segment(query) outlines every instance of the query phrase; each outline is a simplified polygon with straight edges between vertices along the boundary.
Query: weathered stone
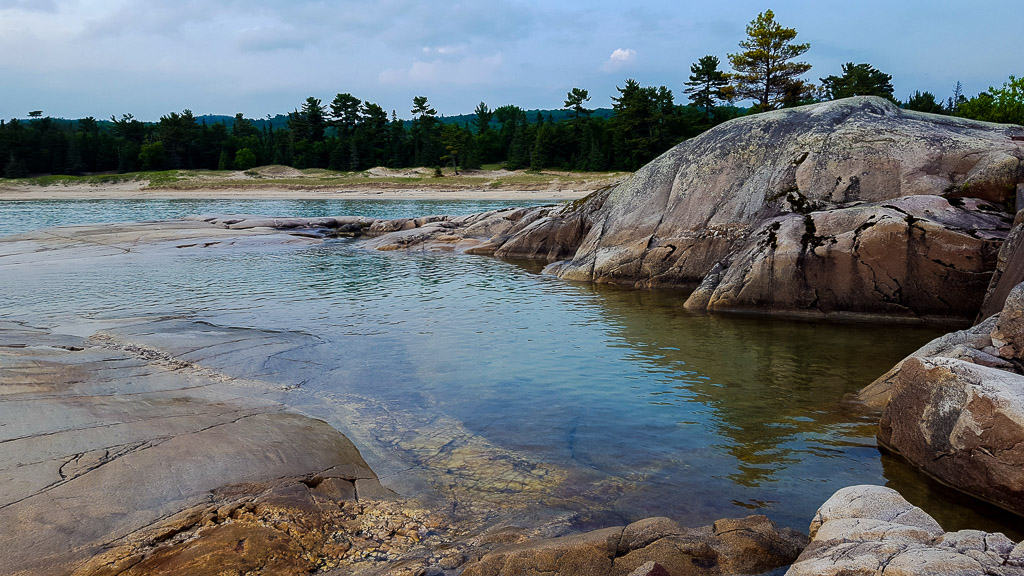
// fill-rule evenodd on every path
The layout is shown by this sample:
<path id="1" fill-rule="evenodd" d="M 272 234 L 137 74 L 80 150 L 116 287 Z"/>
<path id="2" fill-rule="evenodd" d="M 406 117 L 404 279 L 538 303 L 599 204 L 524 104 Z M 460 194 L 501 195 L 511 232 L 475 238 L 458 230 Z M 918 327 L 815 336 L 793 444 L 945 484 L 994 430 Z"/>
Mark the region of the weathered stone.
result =
<path id="1" fill-rule="evenodd" d="M 5 322 L 0 325 L 0 430 L 0 526 L 18 528 L 0 530 L 0 574 L 68 574 L 98 554 L 120 549 L 112 566 L 134 565 L 148 557 L 149 542 L 162 542 L 185 526 L 202 527 L 201 516 L 231 518 L 243 496 L 254 494 L 247 486 L 275 487 L 280 479 L 291 478 L 291 486 L 313 497 L 337 502 L 356 496 L 359 488 L 366 498 L 388 496 L 351 442 L 324 422 L 286 411 L 285 407 L 254 392 L 240 395 L 233 387 L 239 384 L 259 391 L 260 382 L 228 382 L 207 370 L 141 346 L 122 344 L 111 338 L 67 336 Z M 226 485 L 242 486 L 230 498 L 219 496 Z M 261 538 L 253 532 L 253 546 Z M 237 526 L 225 531 L 236 534 Z"/>
<path id="2" fill-rule="evenodd" d="M 325 497 L 309 485 L 309 480 L 279 479 L 272 482 L 231 486 L 215 491 L 211 502 L 185 510 L 166 520 L 146 528 L 89 560 L 75 571 L 75 576 L 152 576 L 184 574 L 195 576 L 248 573 L 298 575 L 341 569 L 348 574 L 363 568 L 380 569 L 396 563 L 411 549 L 428 544 L 434 546 L 450 545 L 447 536 L 434 531 L 425 543 L 420 535 L 428 533 L 429 514 L 400 502 L 355 502 L 350 498 Z"/>
<path id="3" fill-rule="evenodd" d="M 965 576 L 1024 576 L 1024 569 L 1014 564 L 1012 542 L 1003 535 L 972 531 L 945 533 L 931 517 L 905 500 L 894 490 L 879 486 L 852 486 L 837 491 L 818 511 L 811 525 L 811 542 L 787 572 L 786 576 L 871 576 L 897 574 L 904 576 L 960 575 Z"/>
<path id="4" fill-rule="evenodd" d="M 554 263 L 546 270 L 567 279 L 645 286 L 701 286 L 687 305 L 694 310 L 747 310 L 839 316 L 874 314 L 910 317 L 974 318 L 997 263 L 998 250 L 1011 225 L 1007 210 L 1024 178 L 1024 148 L 1017 139 L 1024 129 L 917 113 L 901 109 L 880 98 L 858 97 L 740 118 L 721 125 L 666 152 L 620 185 L 559 208 L 538 208 L 515 214 L 525 225 L 468 227 L 451 219 L 455 227 L 387 239 L 388 233 L 369 246 L 466 250 L 508 258 L 532 258 Z M 486 214 L 495 225 L 514 211 Z"/>
<path id="5" fill-rule="evenodd" d="M 981 323 L 964 330 L 948 333 L 926 344 L 912 354 L 907 358 L 954 358 L 975 363 L 984 366 L 1013 370 L 1013 365 L 1005 360 L 995 355 L 996 351 L 992 344 L 991 332 L 995 329 L 997 317 L 990 317 Z M 871 408 L 882 410 L 888 405 L 894 383 L 898 377 L 906 359 L 904 359 L 882 376 L 858 392 L 856 396 L 857 400 Z"/>
<path id="6" fill-rule="evenodd" d="M 780 530 L 765 517 L 752 516 L 741 519 L 722 520 L 704 528 L 683 528 L 667 518 L 645 519 L 625 527 L 609 528 L 572 536 L 517 544 L 491 552 L 466 566 L 463 576 L 528 576 L 535 575 L 584 576 L 626 576 L 632 574 L 669 574 L 673 576 L 733 574 L 758 574 L 787 564 L 795 558 L 806 542 L 806 537 L 787 529 Z"/>
<path id="7" fill-rule="evenodd" d="M 972 295 L 984 293 L 1005 225 L 1003 217 L 979 212 L 974 200 L 962 200 L 953 205 L 943 197 L 918 195 L 839 209 L 788 215 L 772 219 L 751 236 L 755 240 L 733 256 L 724 272 L 713 269 L 686 305 L 688 309 L 778 311 L 792 310 L 838 317 L 869 315 L 973 318 L 978 302 Z M 717 276 L 717 284 L 708 283 Z"/>
<path id="8" fill-rule="evenodd" d="M 1008 295 L 1013 288 L 1024 281 L 1024 209 L 1017 212 L 1012 228 L 999 250 L 996 267 L 994 271 L 981 308 L 977 318 L 979 322 L 1002 310 Z M 1018 198 L 1020 198 L 1020 191 L 1024 191 L 1024 183 L 1018 186 Z"/>
<path id="9" fill-rule="evenodd" d="M 910 358 L 905 360 L 893 387 L 891 398 L 882 416 L 878 438 L 880 443 L 931 475 L 958 489 L 1016 512 L 1024 514 L 1024 376 L 955 359 L 943 358 Z"/>
<path id="10" fill-rule="evenodd" d="M 1007 296 L 1002 310 L 997 317 L 995 326 L 991 332 L 992 345 L 998 350 L 999 356 L 1008 360 L 1019 360 L 1024 359 L 1024 282 L 1014 287 Z"/>

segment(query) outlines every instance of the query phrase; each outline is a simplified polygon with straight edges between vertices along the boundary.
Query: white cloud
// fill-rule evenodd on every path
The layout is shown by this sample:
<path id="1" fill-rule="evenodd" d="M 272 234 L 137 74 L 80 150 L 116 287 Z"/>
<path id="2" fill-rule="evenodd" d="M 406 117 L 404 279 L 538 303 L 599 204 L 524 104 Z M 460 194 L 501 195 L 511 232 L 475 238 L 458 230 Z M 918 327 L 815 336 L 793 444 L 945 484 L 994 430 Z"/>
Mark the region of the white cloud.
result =
<path id="1" fill-rule="evenodd" d="M 603 66 L 604 70 L 609 72 L 619 70 L 635 61 L 637 54 L 636 50 L 629 48 L 616 48 L 610 55 L 608 59 Z"/>
<path id="2" fill-rule="evenodd" d="M 422 48 L 422 52 L 427 55 L 448 56 L 457 55 L 466 52 L 466 46 L 462 45 L 443 45 L 439 46 L 425 46 Z"/>

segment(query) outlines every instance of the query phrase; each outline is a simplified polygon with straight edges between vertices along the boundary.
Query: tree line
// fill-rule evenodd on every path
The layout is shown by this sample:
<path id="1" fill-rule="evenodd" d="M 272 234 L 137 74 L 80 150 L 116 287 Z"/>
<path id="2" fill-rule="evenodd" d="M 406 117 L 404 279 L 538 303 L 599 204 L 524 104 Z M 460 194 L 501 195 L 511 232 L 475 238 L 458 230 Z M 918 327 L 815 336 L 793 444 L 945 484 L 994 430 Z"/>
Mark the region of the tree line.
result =
<path id="1" fill-rule="evenodd" d="M 838 74 L 821 77 L 818 85 L 803 79 L 812 66 L 799 60 L 811 47 L 796 41 L 797 30 L 780 25 L 770 9 L 751 20 L 737 52 L 726 55 L 732 70 L 723 70 L 720 58 L 710 54 L 693 63 L 683 89 L 689 102 L 677 104 L 672 90 L 665 86 L 644 86 L 632 78 L 616 89 L 611 117 L 598 117 L 588 107 L 590 91 L 576 87 L 569 90 L 561 108 L 569 113 L 558 121 L 540 111 L 531 115 L 515 104 L 491 108 L 482 101 L 464 122 L 444 122 L 424 95 L 413 98 L 409 121 L 348 93 L 339 93 L 328 103 L 311 96 L 287 116 L 286 126 L 261 125 L 237 113 L 232 123 L 200 121 L 190 111 L 172 112 L 149 124 L 126 114 L 103 123 L 91 117 L 72 121 L 43 117 L 41 111 L 31 111 L 27 120 L 0 121 L 0 175 L 10 179 L 35 174 L 69 174 L 175 169 L 246 169 L 267 164 L 355 171 L 377 166 L 477 168 L 485 164 L 501 164 L 507 169 L 634 170 L 681 141 L 741 115 L 859 95 L 878 95 L 912 110 L 998 122 L 1024 124 L 1024 79 L 1011 76 L 1004 84 L 967 98 L 959 82 L 946 100 L 917 90 L 905 102 L 895 99 L 891 76 L 866 63 L 845 63 Z M 737 105 L 752 101 L 750 108 Z"/>

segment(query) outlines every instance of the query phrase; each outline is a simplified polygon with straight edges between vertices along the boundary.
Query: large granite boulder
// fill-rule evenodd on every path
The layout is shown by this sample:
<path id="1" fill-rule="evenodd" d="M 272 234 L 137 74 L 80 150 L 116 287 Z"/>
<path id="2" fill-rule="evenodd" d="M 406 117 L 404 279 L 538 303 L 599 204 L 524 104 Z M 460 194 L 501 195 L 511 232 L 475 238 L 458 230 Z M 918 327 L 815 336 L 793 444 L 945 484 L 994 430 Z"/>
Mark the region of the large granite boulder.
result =
<path id="1" fill-rule="evenodd" d="M 808 541 L 805 536 L 789 529 L 779 529 L 764 516 L 751 516 L 746 518 L 720 520 L 709 526 L 698 528 L 684 528 L 668 518 L 649 518 L 629 525 L 598 530 L 582 534 L 517 544 L 491 552 L 468 564 L 462 574 L 468 576 L 624 576 L 634 573 L 649 574 L 665 573 L 675 576 L 760 574 L 791 563 Z"/>
<path id="2" fill-rule="evenodd" d="M 982 301 L 1002 242 L 1010 227 L 1010 209 L 1019 183 L 1024 183 L 1024 129 L 906 111 L 879 97 L 858 97 L 735 119 L 676 146 L 620 184 L 565 206 L 500 211 L 478 216 L 429 221 L 430 230 L 385 232 L 383 225 L 370 230 L 376 248 L 442 248 L 474 251 L 506 258 L 534 258 L 553 263 L 547 270 L 567 279 L 645 286 L 701 286 L 686 305 L 696 310 L 751 310 L 822 315 L 867 314 L 973 319 Z"/>
<path id="3" fill-rule="evenodd" d="M 858 393 L 858 399 L 870 407 L 882 410 L 878 440 L 882 446 L 900 455 L 926 473 L 955 488 L 1024 515 L 1024 364 L 1024 286 L 1022 282 L 1005 296 L 1003 310 L 968 329 L 947 334 L 930 342 L 897 364 L 894 368 Z"/>
<path id="4" fill-rule="evenodd" d="M 992 333 L 996 327 L 998 316 L 993 316 L 978 324 L 966 329 L 948 333 L 926 344 L 898 363 L 891 369 L 856 394 L 856 400 L 870 408 L 883 411 L 889 403 L 893 389 L 904 365 L 910 358 L 953 358 L 980 365 L 1014 371 L 1015 367 L 1011 362 L 999 356 L 999 351 L 993 344 Z"/>
<path id="5" fill-rule="evenodd" d="M 899 576 L 955 575 L 960 576 L 1011 576 L 1024 575 L 1024 544 L 1016 544 L 1001 533 L 989 533 L 973 530 L 945 533 L 938 523 L 923 511 L 907 502 L 894 490 L 879 486 L 864 485 L 842 488 L 820 507 L 810 526 L 811 542 L 787 572 L 786 576 L 876 576 L 880 574 Z"/>
<path id="6" fill-rule="evenodd" d="M 883 446 L 898 453 L 923 471 L 958 489 L 1024 515 L 1024 376 L 1007 371 L 950 358 L 911 358 L 904 362 L 881 421 L 878 439 Z"/>
<path id="7" fill-rule="evenodd" d="M 919 195 L 849 207 L 793 214 L 771 219 L 751 236 L 756 240 L 732 256 L 732 262 L 719 274 L 709 274 L 684 305 L 691 310 L 800 310 L 837 317 L 865 315 L 972 318 L 978 305 L 977 295 L 984 294 L 1005 224 L 1002 216 L 980 210 L 984 203 L 970 199 L 953 202 L 939 196 Z"/>

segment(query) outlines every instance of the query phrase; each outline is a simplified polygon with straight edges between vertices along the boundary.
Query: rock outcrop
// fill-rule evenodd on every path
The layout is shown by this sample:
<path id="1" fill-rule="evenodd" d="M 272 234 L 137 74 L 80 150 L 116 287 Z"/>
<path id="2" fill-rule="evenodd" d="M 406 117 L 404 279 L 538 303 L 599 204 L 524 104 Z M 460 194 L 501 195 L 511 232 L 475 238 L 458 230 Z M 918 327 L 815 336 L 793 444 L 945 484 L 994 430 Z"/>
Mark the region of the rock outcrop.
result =
<path id="1" fill-rule="evenodd" d="M 912 358 L 905 361 L 893 389 L 890 401 L 882 416 L 878 438 L 882 445 L 894 451 L 925 472 L 958 489 L 1024 515 L 1024 376 L 1006 371 L 956 359 L 944 358 L 921 359 Z"/>
<path id="2" fill-rule="evenodd" d="M 1019 211 L 1015 219 L 1013 227 L 999 250 L 996 267 L 977 318 L 979 322 L 999 312 L 1003 308 L 1006 298 L 1014 287 L 1024 281 L 1024 211 Z M 1024 184 L 1019 189 L 1024 190 Z"/>
<path id="3" fill-rule="evenodd" d="M 1024 544 L 1016 544 L 1002 534 L 968 530 L 946 533 L 934 519 L 902 498 L 896 491 L 885 487 L 864 485 L 842 488 L 820 507 L 810 526 L 811 542 L 787 572 L 786 576 L 874 576 L 880 574 L 903 576 L 957 575 L 962 576 L 1011 576 L 1024 575 Z"/>
<path id="4" fill-rule="evenodd" d="M 448 249 L 495 255 L 502 258 L 532 258 L 552 263 L 548 270 L 566 279 L 644 286 L 700 286 L 686 304 L 693 310 L 746 310 L 838 316 L 849 314 L 973 319 L 996 267 L 998 251 L 1011 225 L 1009 212 L 1019 183 L 1024 183 L 1024 127 L 983 123 L 905 111 L 880 98 L 859 97 L 735 119 L 675 147 L 617 186 L 564 206 L 506 210 L 459 218 L 435 217 L 364 229 L 364 234 L 376 237 L 368 246 L 380 249 Z"/>
<path id="5" fill-rule="evenodd" d="M 251 516 L 270 523 L 273 515 L 256 508 L 272 492 L 285 486 L 310 500 L 315 495 L 338 502 L 391 497 L 351 443 L 327 423 L 287 411 L 283 405 L 259 397 L 259 382 L 228 382 L 207 370 L 173 359 L 157 351 L 99 335 L 88 338 L 55 333 L 4 321 L 0 327 L 0 523 L 0 574 L 106 574 L 159 573 L 132 567 L 146 565 L 150 556 L 166 554 L 165 547 L 210 524 L 209 514 L 231 519 L 233 533 L 259 541 L 260 529 L 243 528 L 233 510 L 245 505 Z M 279 546 L 301 549 L 298 538 L 279 540 Z M 251 395 L 237 393 L 235 386 L 253 388 Z"/>
<path id="6" fill-rule="evenodd" d="M 721 520 L 703 528 L 683 528 L 667 518 L 649 518 L 629 525 L 598 530 L 583 534 L 518 544 L 489 553 L 464 567 L 463 576 L 627 576 L 633 574 L 668 574 L 672 576 L 760 574 L 791 563 L 807 543 L 806 536 L 788 529 L 779 529 L 764 516 L 751 516 L 746 518 Z"/>
<path id="7" fill-rule="evenodd" d="M 955 488 L 1020 514 L 1024 514 L 1024 350 L 1024 286 L 1023 282 L 1010 291 L 1000 312 L 971 328 L 945 335 L 924 346 L 859 393 L 858 398 L 870 406 L 883 410 L 878 438 L 882 446 L 898 454 L 926 473 Z"/>

